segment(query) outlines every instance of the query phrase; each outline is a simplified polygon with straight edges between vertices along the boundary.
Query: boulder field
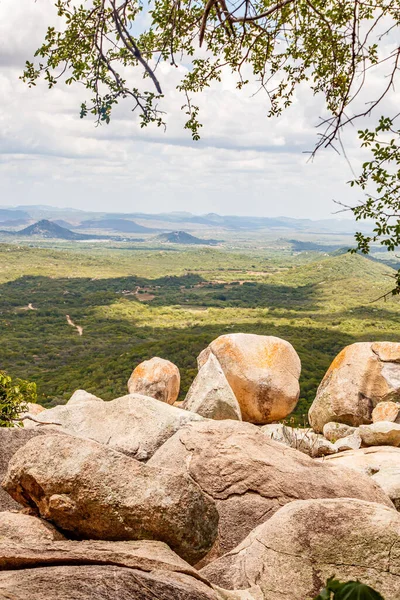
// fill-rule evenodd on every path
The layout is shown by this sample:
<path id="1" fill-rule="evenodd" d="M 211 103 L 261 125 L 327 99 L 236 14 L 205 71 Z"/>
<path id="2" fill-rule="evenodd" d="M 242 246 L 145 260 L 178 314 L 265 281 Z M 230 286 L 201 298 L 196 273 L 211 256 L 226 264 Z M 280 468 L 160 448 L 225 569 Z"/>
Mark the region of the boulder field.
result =
<path id="1" fill-rule="evenodd" d="M 25 428 L 0 429 L 0 598 L 10 600 L 296 600 L 313 600 L 322 590 L 327 579 L 359 580 L 379 591 L 384 600 L 400 600 L 400 488 L 400 343 L 365 342 L 347 347 L 336 357 L 320 385 L 309 415 L 310 429 L 296 428 L 276 421 L 286 418 L 295 407 L 299 396 L 300 361 L 291 344 L 279 338 L 238 333 L 218 337 L 198 357 L 199 371 L 181 407 L 174 406 L 179 392 L 180 372 L 174 364 L 156 357 L 135 367 L 128 385 L 129 394 L 108 402 L 83 390 L 77 390 L 65 405 L 46 410 L 32 404 L 23 419 Z"/>

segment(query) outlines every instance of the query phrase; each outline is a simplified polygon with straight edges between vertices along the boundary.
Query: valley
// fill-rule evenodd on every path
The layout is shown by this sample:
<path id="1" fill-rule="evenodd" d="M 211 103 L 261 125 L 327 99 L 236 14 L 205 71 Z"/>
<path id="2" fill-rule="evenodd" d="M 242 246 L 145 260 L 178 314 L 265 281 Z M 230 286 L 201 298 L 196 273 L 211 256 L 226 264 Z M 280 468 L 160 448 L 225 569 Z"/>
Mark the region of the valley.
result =
<path id="1" fill-rule="evenodd" d="M 301 396 L 292 420 L 302 424 L 320 381 L 334 356 L 345 346 L 357 341 L 382 340 L 397 341 L 400 322 L 400 303 L 398 297 L 376 300 L 391 289 L 392 268 L 380 262 L 344 252 L 293 249 L 293 243 L 281 239 L 262 247 L 243 248 L 234 243 L 214 248 L 156 244 L 153 240 L 144 244 L 107 242 L 100 244 L 49 240 L 0 244 L 0 300 L 1 322 L 0 366 L 12 375 L 37 382 L 40 403 L 47 407 L 66 402 L 75 389 L 82 388 L 107 400 L 124 394 L 127 379 L 133 368 L 141 361 L 156 356 L 171 360 L 180 368 L 182 379 L 180 399 L 184 397 L 197 371 L 196 357 L 213 339 L 224 333 L 245 332 L 278 336 L 292 343 L 302 360 Z"/>

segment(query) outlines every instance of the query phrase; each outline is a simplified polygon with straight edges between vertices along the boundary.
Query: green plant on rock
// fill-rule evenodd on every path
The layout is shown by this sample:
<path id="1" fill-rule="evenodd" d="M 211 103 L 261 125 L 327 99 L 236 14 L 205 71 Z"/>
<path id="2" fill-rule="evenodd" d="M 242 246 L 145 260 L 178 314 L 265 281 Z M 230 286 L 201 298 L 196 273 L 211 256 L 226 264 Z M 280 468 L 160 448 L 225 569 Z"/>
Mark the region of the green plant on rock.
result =
<path id="1" fill-rule="evenodd" d="M 19 379 L 12 380 L 12 378 L 3 371 L 0 371 L 0 427 L 13 427 L 16 425 L 23 425 L 19 418 L 21 413 L 28 411 L 28 402 L 32 403 L 36 403 L 37 399 L 36 385 L 35 383 Z"/>
<path id="2" fill-rule="evenodd" d="M 350 581 L 342 583 L 331 577 L 327 582 L 326 586 L 314 600 L 384 600 L 380 593 L 377 592 L 367 585 L 363 584 L 358 581 Z"/>

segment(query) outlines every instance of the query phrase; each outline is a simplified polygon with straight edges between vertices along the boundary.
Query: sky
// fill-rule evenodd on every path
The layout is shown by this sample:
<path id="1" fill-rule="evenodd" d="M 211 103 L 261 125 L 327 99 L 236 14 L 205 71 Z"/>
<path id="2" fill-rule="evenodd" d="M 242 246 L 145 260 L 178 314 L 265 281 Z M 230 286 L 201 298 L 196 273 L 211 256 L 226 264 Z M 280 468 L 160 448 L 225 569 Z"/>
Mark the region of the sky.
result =
<path id="1" fill-rule="evenodd" d="M 79 119 L 79 108 L 83 98 L 81 88 L 58 85 L 51 91 L 43 83 L 32 89 L 19 80 L 25 62 L 43 40 L 47 26 L 56 23 L 52 0 L 0 0 L 0 206 L 44 204 L 98 211 L 143 212 L 189 211 L 197 214 L 209 213 L 267 216 L 285 216 L 316 219 L 332 217 L 338 210 L 335 200 L 351 205 L 363 197 L 346 183 L 353 177 L 348 161 L 331 150 L 322 151 L 311 163 L 306 152 L 312 150 L 317 136 L 316 126 L 321 109 L 321 101 L 313 98 L 307 89 L 300 90 L 291 109 L 278 119 L 267 119 L 268 103 L 263 93 L 252 97 L 251 90 L 237 91 L 233 76 L 225 76 L 221 84 L 205 92 L 200 99 L 202 128 L 200 142 L 193 142 L 188 132 L 183 129 L 184 117 L 180 109 L 184 101 L 174 88 L 185 69 L 162 64 L 158 74 L 165 96 L 163 109 L 167 111 L 167 131 L 154 128 L 140 129 L 128 103 L 119 106 L 110 124 L 97 127 L 90 118 L 83 120 Z M 363 159 L 352 131 L 346 150 L 352 166 L 357 172 Z M 340 217 L 351 218 L 351 214 L 345 213 Z"/>

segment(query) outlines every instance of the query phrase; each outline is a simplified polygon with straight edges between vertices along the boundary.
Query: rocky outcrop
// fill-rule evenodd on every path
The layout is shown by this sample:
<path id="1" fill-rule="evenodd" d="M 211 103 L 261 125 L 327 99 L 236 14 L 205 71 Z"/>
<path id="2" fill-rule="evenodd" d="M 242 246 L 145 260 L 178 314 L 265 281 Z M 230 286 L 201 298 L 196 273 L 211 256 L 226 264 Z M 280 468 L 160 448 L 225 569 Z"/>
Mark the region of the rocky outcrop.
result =
<path id="1" fill-rule="evenodd" d="M 50 430 L 46 426 L 41 429 L 11 428 L 0 428 L 0 482 L 1 482 L 7 470 L 8 466 L 10 460 L 17 450 L 26 444 L 32 438 L 46 434 Z M 10 495 L 5 492 L 0 485 L 0 510 L 4 511 L 20 509 L 20 505 L 12 499 Z"/>
<path id="2" fill-rule="evenodd" d="M 389 422 L 394 422 L 399 423 L 400 421 L 399 412 L 400 414 L 400 403 L 390 402 L 381 402 L 376 406 L 372 412 L 372 419 L 373 423 L 384 421 Z"/>
<path id="3" fill-rule="evenodd" d="M 400 398 L 400 344 L 387 342 L 363 342 L 350 345 L 343 349 L 332 363 L 318 389 L 316 397 L 309 411 L 309 421 L 314 431 L 321 433 L 325 424 L 333 421 L 355 426 L 371 423 L 373 410 L 376 405 L 381 402 Z"/>
<path id="4" fill-rule="evenodd" d="M 380 447 L 363 448 L 355 451 L 350 451 L 339 453 L 333 456 L 325 458 L 331 464 L 348 467 L 362 473 L 370 476 L 383 490 L 391 499 L 397 510 L 400 510 L 400 448 L 384 446 Z"/>
<path id="5" fill-rule="evenodd" d="M 92 541 L 43 543 L 31 544 L 0 543 L 0 597 L 22 600 L 92 600 L 155 600 L 220 600 L 221 596 L 214 591 L 210 583 L 188 564 L 177 556 L 168 546 L 160 542 L 149 541 L 131 542 Z M 234 594 L 226 597 L 234 600 L 245 600 L 246 596 Z"/>
<path id="6" fill-rule="evenodd" d="M 271 439 L 297 450 L 314 458 L 336 453 L 338 451 L 336 447 L 323 436 L 316 433 L 309 429 L 300 429 L 294 428 L 281 424 L 271 424 L 261 427 L 261 431 Z"/>
<path id="7" fill-rule="evenodd" d="M 208 359 L 200 369 L 198 374 L 191 386 L 186 397 L 182 408 L 197 413 L 206 418 L 218 420 L 228 419 L 241 420 L 241 413 L 239 404 L 228 382 L 218 361 L 212 352 L 210 352 Z"/>
<path id="8" fill-rule="evenodd" d="M 354 476 L 354 471 L 318 462 L 299 452 L 267 438 L 260 429 L 251 424 L 232 421 L 205 421 L 188 424 L 167 441 L 154 455 L 148 465 L 174 470 L 178 473 L 188 474 L 201 488 L 205 494 L 215 500 L 220 517 L 218 539 L 207 561 L 231 550 L 257 526 L 270 518 L 281 506 L 296 499 L 343 497 L 352 497 L 393 506 L 389 499 L 378 486 L 364 475 Z"/>
<path id="9" fill-rule="evenodd" d="M 4 489 L 20 504 L 37 510 L 42 517 L 51 521 L 59 528 L 82 538 L 110 540 L 129 540 L 152 539 L 165 542 L 180 556 L 192 564 L 199 561 L 211 547 L 217 535 L 218 515 L 214 502 L 186 475 L 150 467 L 98 443 L 69 436 L 46 435 L 32 439 L 12 457 L 3 484 Z"/>
<path id="10" fill-rule="evenodd" d="M 398 599 L 400 564 L 400 514 L 382 505 L 353 499 L 319 499 L 292 502 L 279 510 L 270 520 L 258 527 L 233 551 L 203 568 L 200 573 L 219 586 L 230 589 L 250 588 L 254 583 L 259 586 L 265 600 L 308 600 L 315 597 L 322 589 L 327 579 L 333 575 L 338 579 L 344 581 L 357 579 L 379 591 L 385 599 Z"/>
<path id="11" fill-rule="evenodd" d="M 128 390 L 130 394 L 139 394 L 151 397 L 171 405 L 177 400 L 180 388 L 180 373 L 178 367 L 171 362 L 158 357 L 155 357 L 139 364 L 134 370 L 128 382 Z"/>
<path id="12" fill-rule="evenodd" d="M 77 436 L 94 440 L 109 446 L 134 458 L 145 461 L 172 435 L 182 426 L 188 422 L 203 419 L 200 415 L 186 411 L 138 394 L 131 394 L 109 402 L 99 401 L 84 401 L 69 403 L 64 406 L 57 406 L 41 413 L 40 417 L 41 421 L 60 423 L 63 430 Z M 37 429 L 43 429 L 43 426 L 36 426 Z"/>
<path id="13" fill-rule="evenodd" d="M 205 364 L 211 352 L 215 355 L 239 403 L 243 420 L 258 424 L 267 424 L 284 418 L 293 411 L 297 403 L 299 395 L 299 379 L 301 368 L 300 359 L 291 344 L 277 337 L 238 333 L 220 336 L 209 345 L 198 357 L 199 369 Z"/>
<path id="14" fill-rule="evenodd" d="M 381 446 L 385 445 L 394 446 L 400 446 L 400 424 L 389 422 L 377 422 L 370 425 L 361 425 L 358 430 L 363 444 L 366 446 Z"/>
<path id="15" fill-rule="evenodd" d="M 12 542 L 32 544 L 56 541 L 65 539 L 63 535 L 51 524 L 39 518 L 19 512 L 7 512 L 0 512 L 0 545 L 12 541 Z"/>

